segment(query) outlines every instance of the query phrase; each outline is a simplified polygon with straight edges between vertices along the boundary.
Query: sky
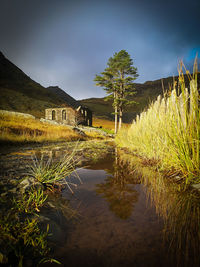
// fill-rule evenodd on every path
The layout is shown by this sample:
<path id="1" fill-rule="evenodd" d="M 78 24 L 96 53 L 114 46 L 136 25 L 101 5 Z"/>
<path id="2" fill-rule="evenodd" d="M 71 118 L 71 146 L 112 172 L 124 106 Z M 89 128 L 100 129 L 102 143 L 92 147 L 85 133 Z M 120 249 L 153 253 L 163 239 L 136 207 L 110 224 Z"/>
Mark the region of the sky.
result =
<path id="1" fill-rule="evenodd" d="M 200 21 L 199 17 L 200 5 L 200 0 L 125 0 L 120 1 L 116 0 L 70 0 L 0 0 L 0 51 L 10 60 L 34 80 L 46 87 L 51 86 L 58 86 L 76 99 L 81 99 L 105 96 L 105 92 L 102 88 L 95 86 L 94 78 L 96 74 L 100 74 L 106 67 L 108 59 L 115 53 L 123 49 L 129 53 L 139 74 L 136 82 L 140 83 L 178 74 L 177 69 L 178 63 L 181 59 L 189 69 L 192 65 L 197 52 L 200 55 Z"/>

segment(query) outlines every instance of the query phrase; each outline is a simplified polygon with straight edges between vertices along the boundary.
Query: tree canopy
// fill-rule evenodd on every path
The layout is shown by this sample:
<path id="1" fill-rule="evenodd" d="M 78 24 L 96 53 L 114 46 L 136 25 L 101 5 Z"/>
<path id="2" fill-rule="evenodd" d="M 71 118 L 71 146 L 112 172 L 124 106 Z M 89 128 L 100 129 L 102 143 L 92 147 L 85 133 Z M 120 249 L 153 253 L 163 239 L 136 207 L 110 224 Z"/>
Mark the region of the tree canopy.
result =
<path id="1" fill-rule="evenodd" d="M 134 102 L 129 100 L 128 101 L 128 96 L 132 95 L 135 93 L 133 81 L 138 77 L 137 68 L 133 66 L 133 61 L 130 56 L 126 50 L 122 50 L 117 53 L 117 52 L 111 57 L 109 59 L 107 63 L 107 67 L 105 69 L 100 75 L 96 75 L 95 79 L 96 85 L 102 87 L 106 92 L 108 96 L 107 98 L 113 98 L 113 104 L 115 116 L 115 134 L 118 128 L 121 129 L 122 117 L 125 106 Z M 118 124 L 118 117 L 119 119 L 119 127 Z"/>

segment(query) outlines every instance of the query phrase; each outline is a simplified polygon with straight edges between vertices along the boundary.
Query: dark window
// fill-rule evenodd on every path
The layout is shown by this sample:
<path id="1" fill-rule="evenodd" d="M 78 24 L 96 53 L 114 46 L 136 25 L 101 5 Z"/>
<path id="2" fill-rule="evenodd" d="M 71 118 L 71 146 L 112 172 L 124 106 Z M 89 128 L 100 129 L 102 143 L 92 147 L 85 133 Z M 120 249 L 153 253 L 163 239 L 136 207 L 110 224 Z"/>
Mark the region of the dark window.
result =
<path id="1" fill-rule="evenodd" d="M 56 118 L 56 113 L 54 109 L 52 112 L 52 120 L 55 120 Z"/>
<path id="2" fill-rule="evenodd" d="M 62 120 L 66 120 L 66 110 L 63 110 L 62 113 Z"/>

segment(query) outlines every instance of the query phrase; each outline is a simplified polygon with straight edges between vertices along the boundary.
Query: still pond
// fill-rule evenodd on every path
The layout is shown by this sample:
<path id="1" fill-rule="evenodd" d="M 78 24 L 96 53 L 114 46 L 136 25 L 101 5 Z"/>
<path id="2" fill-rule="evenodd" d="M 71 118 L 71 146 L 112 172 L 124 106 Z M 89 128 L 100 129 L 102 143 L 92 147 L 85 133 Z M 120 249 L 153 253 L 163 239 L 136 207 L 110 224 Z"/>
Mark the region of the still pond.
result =
<path id="1" fill-rule="evenodd" d="M 148 172 L 142 175 L 135 171 L 133 165 L 130 169 L 130 158 L 124 153 L 117 153 L 117 155 L 110 155 L 84 168 L 77 169 L 77 173 L 82 181 L 78 186 L 72 196 L 67 189 L 62 192 L 62 198 L 68 200 L 72 208 L 78 211 L 78 216 L 76 220 L 61 231 L 59 235 L 63 237 L 62 242 L 58 242 L 54 250 L 54 257 L 60 261 L 63 266 L 116 266 L 156 266 L 199 266 L 200 236 L 200 225 L 199 217 L 200 203 L 199 195 L 190 191 L 186 192 L 182 192 L 179 184 L 166 181 L 158 174 Z"/>

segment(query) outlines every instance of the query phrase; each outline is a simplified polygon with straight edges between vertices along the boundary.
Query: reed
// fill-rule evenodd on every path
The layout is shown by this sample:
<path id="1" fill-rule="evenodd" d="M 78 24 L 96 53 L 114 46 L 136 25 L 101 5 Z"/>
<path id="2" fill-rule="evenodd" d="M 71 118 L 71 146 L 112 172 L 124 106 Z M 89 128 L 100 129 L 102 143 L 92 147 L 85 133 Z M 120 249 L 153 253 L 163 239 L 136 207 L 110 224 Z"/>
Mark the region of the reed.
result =
<path id="1" fill-rule="evenodd" d="M 161 168 L 170 169 L 174 169 L 184 175 L 186 184 L 193 182 L 199 182 L 200 180 L 200 126 L 199 94 L 197 86 L 197 59 L 194 65 L 194 73 L 192 77 L 187 71 L 190 87 L 188 90 L 185 86 L 183 71 L 183 63 L 180 64 L 179 73 L 179 84 L 174 83 L 173 88 L 164 97 L 158 96 L 157 100 L 149 106 L 147 110 L 138 115 L 129 129 L 122 129 L 118 134 L 116 138 L 116 143 L 122 147 L 126 147 L 144 157 L 155 160 L 160 162 Z"/>

